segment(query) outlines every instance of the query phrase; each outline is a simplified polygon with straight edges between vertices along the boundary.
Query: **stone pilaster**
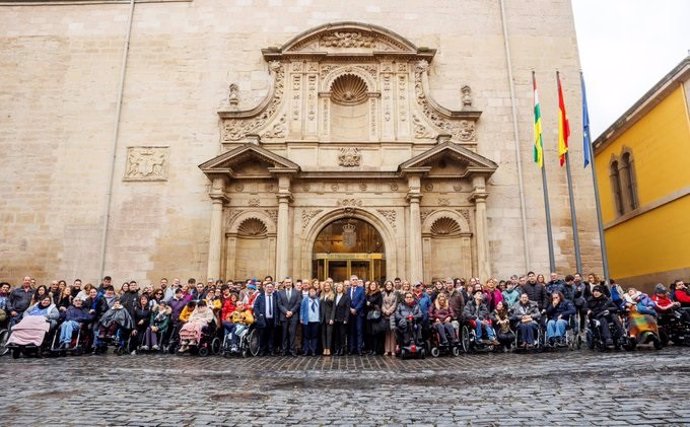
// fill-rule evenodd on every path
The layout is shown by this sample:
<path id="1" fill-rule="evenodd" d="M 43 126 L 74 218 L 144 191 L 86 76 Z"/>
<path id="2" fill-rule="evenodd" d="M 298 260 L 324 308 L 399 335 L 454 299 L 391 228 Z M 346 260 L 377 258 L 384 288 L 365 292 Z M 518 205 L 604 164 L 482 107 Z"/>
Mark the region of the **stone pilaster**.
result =
<path id="1" fill-rule="evenodd" d="M 484 281 L 491 277 L 491 266 L 489 253 L 488 230 L 488 223 L 486 209 L 486 199 L 488 196 L 485 186 L 485 178 L 482 176 L 475 176 L 473 179 L 474 190 L 471 196 L 471 201 L 475 203 L 476 245 L 477 249 L 478 271 L 480 280 Z"/>
<path id="2" fill-rule="evenodd" d="M 225 186 L 225 180 L 222 176 L 214 178 L 210 194 L 212 201 L 212 209 L 210 225 L 208 259 L 207 278 L 219 279 L 220 274 L 221 258 L 222 236 L 223 232 L 222 228 L 223 210 L 224 205 L 228 200 L 224 192 Z"/>
<path id="3" fill-rule="evenodd" d="M 289 275 L 289 218 L 289 204 L 292 199 L 292 195 L 290 191 L 290 175 L 281 173 L 278 177 L 278 192 L 277 196 L 278 202 L 277 234 L 276 249 L 276 280 L 282 280 L 285 276 Z"/>
<path id="4" fill-rule="evenodd" d="M 409 204 L 408 250 L 408 278 L 412 284 L 419 280 L 423 280 L 423 258 L 421 228 L 420 203 L 421 197 L 421 174 L 409 174 L 408 181 L 409 191 L 406 198 Z"/>

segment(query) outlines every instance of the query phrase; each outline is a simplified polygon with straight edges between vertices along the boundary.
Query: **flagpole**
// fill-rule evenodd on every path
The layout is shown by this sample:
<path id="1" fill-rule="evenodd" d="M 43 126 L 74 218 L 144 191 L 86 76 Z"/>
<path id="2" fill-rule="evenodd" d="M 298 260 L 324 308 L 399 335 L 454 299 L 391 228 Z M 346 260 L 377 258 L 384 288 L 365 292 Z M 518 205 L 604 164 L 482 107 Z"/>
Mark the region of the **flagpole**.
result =
<path id="1" fill-rule="evenodd" d="M 589 148 L 589 156 L 594 190 L 596 210 L 600 244 L 602 261 L 603 272 L 606 283 L 610 283 L 609 267 L 608 263 L 607 250 L 604 232 L 599 189 L 598 186 L 598 180 L 594 160 L 594 148 L 590 133 L 589 119 L 588 114 L 585 87 L 583 73 L 580 72 L 583 103 L 583 127 L 584 137 Z"/>
<path id="2" fill-rule="evenodd" d="M 572 182 L 571 169 L 569 159 L 569 153 L 565 153 L 565 160 L 568 188 L 570 208 L 571 216 L 572 220 L 573 238 L 576 262 L 576 268 L 578 273 L 582 274 L 582 263 L 579 239 L 577 221 L 576 210 L 573 191 Z"/>
<path id="3" fill-rule="evenodd" d="M 541 170 L 544 198 L 546 221 L 547 230 L 548 246 L 549 255 L 550 271 L 554 272 L 556 271 L 554 251 L 553 241 L 553 237 L 551 221 L 551 215 L 547 184 L 545 162 L 542 166 Z"/>
<path id="4" fill-rule="evenodd" d="M 576 211 L 573 191 L 571 170 L 569 160 L 569 153 L 567 141 L 569 134 L 569 127 L 565 113 L 565 102 L 563 97 L 559 71 L 556 71 L 558 89 L 559 103 L 559 108 L 562 108 L 561 114 L 562 114 L 559 132 L 564 134 L 560 136 L 565 140 L 566 151 L 563 153 L 566 170 L 568 189 L 573 238 L 576 263 L 576 271 L 582 274 L 582 263 L 579 240 Z M 561 161 L 561 166 L 564 164 Z"/>

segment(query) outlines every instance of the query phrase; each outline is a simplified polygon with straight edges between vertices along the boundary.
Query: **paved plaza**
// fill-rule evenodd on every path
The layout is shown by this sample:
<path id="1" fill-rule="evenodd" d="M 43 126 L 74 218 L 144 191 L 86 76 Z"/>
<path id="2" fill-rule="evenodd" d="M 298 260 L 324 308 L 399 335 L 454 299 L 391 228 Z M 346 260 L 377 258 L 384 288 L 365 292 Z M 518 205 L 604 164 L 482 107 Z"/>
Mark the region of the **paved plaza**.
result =
<path id="1" fill-rule="evenodd" d="M 122 425 L 143 426 L 288 424 L 311 425 L 485 425 L 690 425 L 690 367 L 687 363 L 690 349 L 673 347 L 658 351 L 640 349 L 634 352 L 598 353 L 587 351 L 522 355 L 514 354 L 483 354 L 420 360 L 404 360 L 373 356 L 223 359 L 219 357 L 169 356 L 89 356 L 52 359 L 1 359 L 0 381 L 7 389 L 0 413 L 0 425 Z"/>

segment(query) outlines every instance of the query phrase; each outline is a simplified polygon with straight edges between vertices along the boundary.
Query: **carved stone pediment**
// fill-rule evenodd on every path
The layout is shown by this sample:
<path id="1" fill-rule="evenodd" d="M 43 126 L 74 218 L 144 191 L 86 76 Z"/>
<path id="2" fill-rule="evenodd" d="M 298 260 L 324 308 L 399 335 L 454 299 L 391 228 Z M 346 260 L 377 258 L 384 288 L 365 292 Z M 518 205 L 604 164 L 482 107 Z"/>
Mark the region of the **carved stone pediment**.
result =
<path id="1" fill-rule="evenodd" d="M 221 143 L 229 150 L 233 144 L 249 142 L 252 137 L 260 144 L 299 142 L 391 142 L 434 143 L 440 135 L 448 135 L 452 141 L 463 144 L 477 144 L 477 121 L 482 113 L 471 109 L 471 94 L 468 86 L 458 92 L 458 104 L 464 107 L 460 110 L 452 110 L 442 107 L 429 96 L 428 72 L 436 50 L 417 46 L 403 37 L 381 27 L 353 22 L 343 22 L 323 25 L 300 34 L 281 46 L 261 50 L 273 80 L 266 98 L 257 107 L 247 110 L 226 109 L 218 112 L 221 119 Z M 236 100 L 241 95 L 235 92 L 227 95 Z"/>
<path id="2" fill-rule="evenodd" d="M 249 175 L 260 176 L 264 170 L 266 175 L 276 171 L 299 171 L 299 165 L 277 154 L 256 145 L 250 144 L 244 144 L 203 163 L 199 167 L 206 175 L 228 175 L 232 177 L 239 175 Z"/>
<path id="3" fill-rule="evenodd" d="M 452 174 L 457 178 L 463 178 L 475 174 L 481 174 L 489 177 L 498 167 L 496 163 L 475 152 L 455 143 L 449 141 L 440 144 L 431 149 L 412 158 L 399 166 L 399 171 L 403 171 L 435 166 L 442 161 L 450 161 L 460 166 L 461 174 Z"/>

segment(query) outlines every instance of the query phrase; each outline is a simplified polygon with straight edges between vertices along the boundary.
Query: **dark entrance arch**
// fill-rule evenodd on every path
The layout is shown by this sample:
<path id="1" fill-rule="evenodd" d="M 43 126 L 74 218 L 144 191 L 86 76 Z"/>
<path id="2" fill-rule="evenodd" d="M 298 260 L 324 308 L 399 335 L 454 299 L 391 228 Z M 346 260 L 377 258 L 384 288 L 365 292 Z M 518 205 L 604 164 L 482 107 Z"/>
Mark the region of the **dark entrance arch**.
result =
<path id="1" fill-rule="evenodd" d="M 329 277 L 336 281 L 342 281 L 354 275 L 364 279 L 382 281 L 386 273 L 384 240 L 376 228 L 366 221 L 355 218 L 341 218 L 327 224 L 319 233 L 314 244 L 312 254 L 312 277 L 324 280 Z"/>

